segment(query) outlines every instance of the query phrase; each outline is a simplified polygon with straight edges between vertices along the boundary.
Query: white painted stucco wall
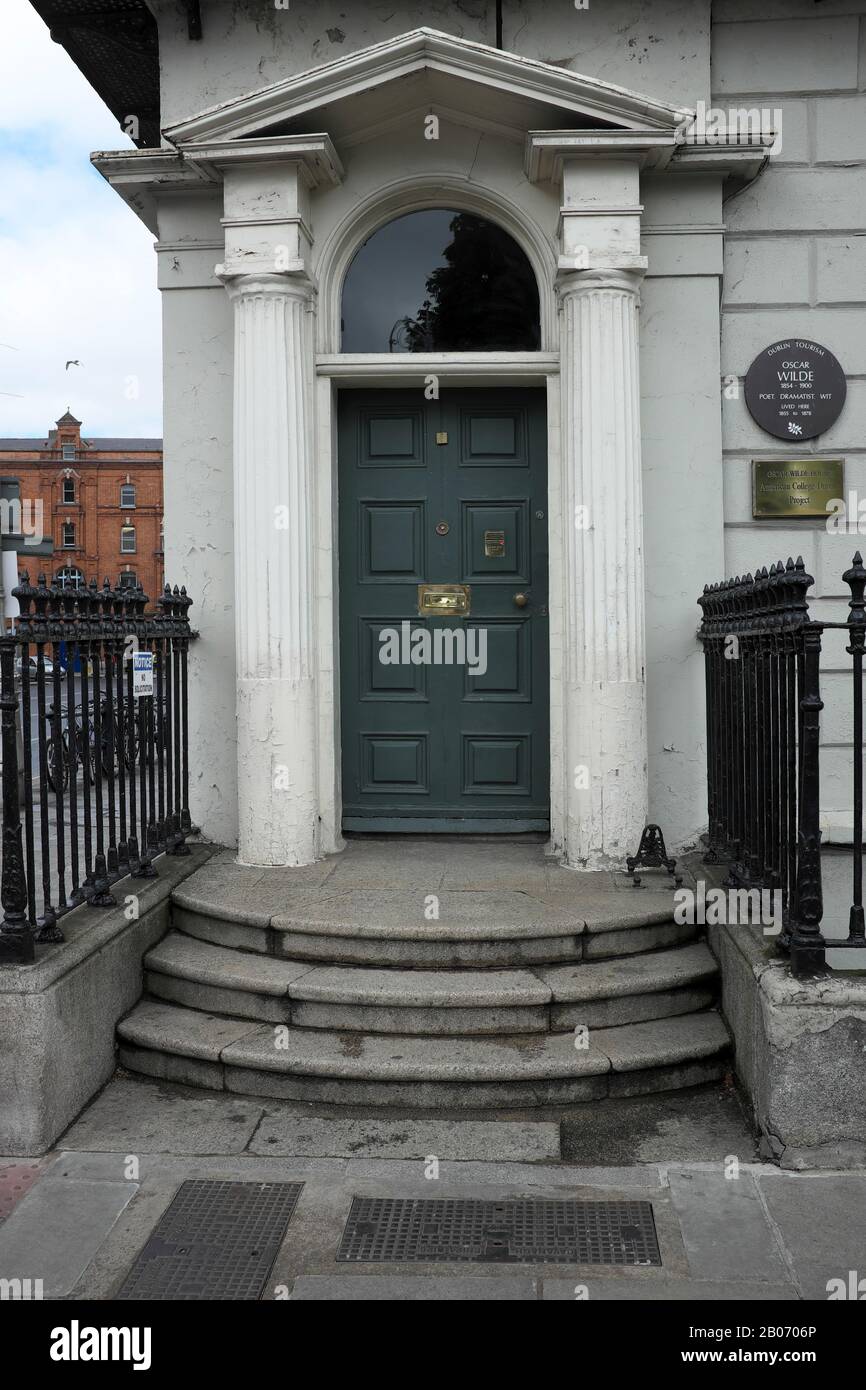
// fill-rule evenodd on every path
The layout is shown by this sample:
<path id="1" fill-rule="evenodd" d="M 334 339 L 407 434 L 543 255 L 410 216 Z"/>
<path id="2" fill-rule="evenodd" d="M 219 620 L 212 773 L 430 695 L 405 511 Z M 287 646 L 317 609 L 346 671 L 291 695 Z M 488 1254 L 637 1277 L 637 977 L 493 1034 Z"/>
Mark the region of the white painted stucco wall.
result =
<path id="1" fill-rule="evenodd" d="M 222 243 L 222 190 L 211 195 L 163 196 L 159 201 L 159 281 L 163 294 L 165 570 L 195 598 L 189 621 L 201 636 L 190 646 L 189 712 L 190 728 L 190 801 L 192 818 L 214 842 L 237 843 L 237 799 L 232 462 L 232 309 L 224 289 L 213 273 Z"/>
<path id="2" fill-rule="evenodd" d="M 725 570 L 732 575 L 800 553 L 815 581 L 813 616 L 844 622 L 849 591 L 840 578 L 866 536 L 828 534 L 822 520 L 754 522 L 751 515 L 751 463 L 754 458 L 825 457 L 845 460 L 845 485 L 866 499 L 866 44 L 866 2 L 832 0 L 817 7 L 810 0 L 717 0 L 713 7 L 712 85 L 714 105 L 781 108 L 783 147 L 759 181 L 724 205 L 727 226 L 721 370 L 741 378 L 762 348 L 789 335 L 808 337 L 831 349 L 848 376 L 847 403 L 837 423 L 819 438 L 796 446 L 768 436 L 750 418 L 743 399 L 724 401 Z M 850 667 L 841 635 L 827 634 L 823 659 L 822 806 L 825 832 L 851 839 L 851 722 Z"/>
<path id="3" fill-rule="evenodd" d="M 203 40 L 190 43 L 184 9 L 176 0 L 148 0 L 159 24 L 162 83 L 162 123 L 165 128 L 206 108 L 365 47 L 423 26 L 487 44 L 495 43 L 496 23 L 494 0 L 361 0 L 291 0 L 287 9 L 276 9 L 272 0 L 208 0 L 203 7 Z M 578 10 L 570 0 L 550 4 L 532 0 L 503 0 L 503 46 L 510 51 L 572 69 L 644 93 L 659 100 L 690 105 L 709 94 L 710 0 L 606 0 Z"/>

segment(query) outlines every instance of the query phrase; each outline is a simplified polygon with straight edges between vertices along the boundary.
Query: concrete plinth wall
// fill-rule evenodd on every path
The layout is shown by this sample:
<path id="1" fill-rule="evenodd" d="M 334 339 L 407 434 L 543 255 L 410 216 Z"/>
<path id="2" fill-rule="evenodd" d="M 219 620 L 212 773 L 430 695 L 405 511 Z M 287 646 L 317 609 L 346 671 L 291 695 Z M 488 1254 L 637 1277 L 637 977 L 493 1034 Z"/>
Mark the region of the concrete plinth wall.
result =
<path id="1" fill-rule="evenodd" d="M 30 966 L 0 966 L 0 1154 L 32 1157 L 46 1152 L 113 1073 L 116 1063 L 115 1029 L 119 1019 L 132 1008 L 142 993 L 142 957 L 168 930 L 169 897 L 173 888 L 210 858 L 211 848 L 193 845 L 190 857 L 159 857 L 157 880 L 123 880 L 112 888 L 119 905 L 108 910 L 83 906 L 61 920 L 66 942 L 37 948 L 37 961 Z M 137 918 L 128 920 L 133 898 L 137 899 Z"/>
<path id="2" fill-rule="evenodd" d="M 709 943 L 720 964 L 722 975 L 722 1009 L 734 1037 L 736 1073 L 749 1096 L 764 1155 L 789 1168 L 854 1168 L 866 1163 L 866 975 L 834 974 L 816 980 L 795 980 L 787 963 L 778 956 L 775 945 L 761 937 L 759 928 L 744 926 L 708 927 Z"/>

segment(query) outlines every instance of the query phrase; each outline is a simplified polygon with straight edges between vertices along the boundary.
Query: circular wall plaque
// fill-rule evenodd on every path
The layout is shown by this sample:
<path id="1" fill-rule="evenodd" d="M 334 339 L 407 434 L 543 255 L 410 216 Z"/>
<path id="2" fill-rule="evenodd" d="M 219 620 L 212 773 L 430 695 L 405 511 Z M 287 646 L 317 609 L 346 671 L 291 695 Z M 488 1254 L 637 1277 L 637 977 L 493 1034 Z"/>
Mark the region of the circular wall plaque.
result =
<path id="1" fill-rule="evenodd" d="M 840 414 L 845 402 L 847 388 L 845 374 L 837 358 L 826 348 L 810 340 L 790 338 L 775 343 L 764 350 L 751 364 L 745 377 L 745 395 L 747 407 L 754 420 L 766 431 L 775 437 L 790 441 L 811 439 L 829 429 Z"/>

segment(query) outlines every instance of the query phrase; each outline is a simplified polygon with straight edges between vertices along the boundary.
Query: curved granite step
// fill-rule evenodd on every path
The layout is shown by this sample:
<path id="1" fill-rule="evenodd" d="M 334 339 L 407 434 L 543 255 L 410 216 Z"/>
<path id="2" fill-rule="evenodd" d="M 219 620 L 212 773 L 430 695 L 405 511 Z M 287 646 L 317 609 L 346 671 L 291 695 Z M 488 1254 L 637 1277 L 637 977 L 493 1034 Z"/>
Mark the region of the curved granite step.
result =
<path id="1" fill-rule="evenodd" d="M 303 890 L 289 895 L 290 903 L 269 914 L 252 900 L 238 903 L 205 886 L 178 891 L 173 897 L 172 920 L 176 930 L 215 945 L 299 961 L 433 970 L 517 967 L 622 957 L 695 941 L 696 928 L 672 922 L 670 898 L 640 897 L 624 892 L 593 896 L 583 892 L 445 891 L 435 895 L 438 917 L 430 920 L 430 896 L 407 890 L 376 889 L 339 891 Z"/>
<path id="2" fill-rule="evenodd" d="M 573 1034 L 499 1036 L 495 1038 L 379 1036 L 266 1026 L 145 1000 L 119 1026 L 121 1065 L 148 1075 L 250 1095 L 353 1105 L 397 1105 L 405 1107 L 504 1108 L 582 1102 L 609 1096 L 626 1096 L 687 1086 L 718 1078 L 723 1072 L 730 1039 L 720 1017 L 714 1011 L 591 1031 L 588 1048 L 576 1048 Z"/>
<path id="3" fill-rule="evenodd" d="M 705 945 L 697 944 L 607 963 L 583 962 L 575 966 L 535 969 L 436 971 L 317 965 L 311 962 L 292 962 L 220 947 L 174 932 L 152 949 L 145 959 L 147 991 L 154 997 L 201 1011 L 313 1029 L 436 1036 L 555 1032 L 573 1030 L 575 1026 L 604 1027 L 695 1012 L 711 1005 L 716 965 Z"/>

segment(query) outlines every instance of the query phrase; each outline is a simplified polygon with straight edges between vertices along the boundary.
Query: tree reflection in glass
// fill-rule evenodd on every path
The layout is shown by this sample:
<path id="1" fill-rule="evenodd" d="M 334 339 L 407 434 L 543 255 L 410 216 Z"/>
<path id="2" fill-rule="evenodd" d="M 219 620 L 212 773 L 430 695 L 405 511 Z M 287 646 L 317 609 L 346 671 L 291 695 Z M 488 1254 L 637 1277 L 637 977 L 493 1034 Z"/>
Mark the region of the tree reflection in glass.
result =
<path id="1" fill-rule="evenodd" d="M 431 209 L 402 216 L 378 230 L 361 248 L 350 266 L 343 292 L 343 352 L 536 351 L 540 346 L 539 295 L 531 264 L 515 240 L 500 227 L 474 214 L 442 209 Z"/>

